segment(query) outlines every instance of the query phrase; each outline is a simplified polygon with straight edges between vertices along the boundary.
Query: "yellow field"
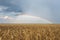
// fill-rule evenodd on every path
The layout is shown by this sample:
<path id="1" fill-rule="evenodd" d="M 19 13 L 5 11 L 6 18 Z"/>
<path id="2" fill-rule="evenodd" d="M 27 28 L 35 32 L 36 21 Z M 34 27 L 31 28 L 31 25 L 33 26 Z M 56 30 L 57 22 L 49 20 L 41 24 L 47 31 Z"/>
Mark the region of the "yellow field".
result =
<path id="1" fill-rule="evenodd" d="M 58 24 L 0 24 L 0 40 L 60 40 L 60 25 Z"/>

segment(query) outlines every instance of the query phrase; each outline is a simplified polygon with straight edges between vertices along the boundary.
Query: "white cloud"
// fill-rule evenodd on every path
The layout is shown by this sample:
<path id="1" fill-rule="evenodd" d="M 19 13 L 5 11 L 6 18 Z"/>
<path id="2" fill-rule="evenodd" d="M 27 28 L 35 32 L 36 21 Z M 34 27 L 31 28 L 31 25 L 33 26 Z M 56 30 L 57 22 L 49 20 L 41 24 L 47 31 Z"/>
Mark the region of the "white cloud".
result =
<path id="1" fill-rule="evenodd" d="M 48 23 L 52 24 L 53 23 L 49 21 L 40 17 L 33 16 L 29 15 L 18 15 L 20 16 L 15 16 L 17 17 L 11 20 L 8 21 L 11 23 Z"/>
<path id="2" fill-rule="evenodd" d="M 7 16 L 0 16 L 1 19 L 5 19 L 9 20 L 13 19 L 13 17 Z"/>

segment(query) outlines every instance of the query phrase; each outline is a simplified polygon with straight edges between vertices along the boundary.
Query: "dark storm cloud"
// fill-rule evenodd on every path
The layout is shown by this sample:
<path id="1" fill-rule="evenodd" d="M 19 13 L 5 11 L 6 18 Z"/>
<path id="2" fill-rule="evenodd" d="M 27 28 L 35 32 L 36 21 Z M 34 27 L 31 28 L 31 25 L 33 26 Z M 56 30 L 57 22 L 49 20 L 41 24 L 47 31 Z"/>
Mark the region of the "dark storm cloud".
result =
<path id="1" fill-rule="evenodd" d="M 12 3 L 12 0 L 0 0 L 0 6 L 9 7 L 6 9 L 2 11 L 5 12 L 22 12 L 22 11 L 21 7 L 17 5 Z"/>

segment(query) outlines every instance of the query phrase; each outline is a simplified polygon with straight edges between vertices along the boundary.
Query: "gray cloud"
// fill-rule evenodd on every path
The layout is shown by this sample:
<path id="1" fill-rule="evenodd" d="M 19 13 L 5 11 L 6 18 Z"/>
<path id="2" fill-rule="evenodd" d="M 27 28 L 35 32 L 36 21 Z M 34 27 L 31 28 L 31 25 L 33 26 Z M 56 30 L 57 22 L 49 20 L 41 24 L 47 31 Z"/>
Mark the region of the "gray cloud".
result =
<path id="1" fill-rule="evenodd" d="M 14 0 L 0 0 L 0 6 L 9 7 L 2 12 L 13 12 L 11 11 L 18 12 L 22 12 L 22 9 L 17 5 L 11 2 Z"/>

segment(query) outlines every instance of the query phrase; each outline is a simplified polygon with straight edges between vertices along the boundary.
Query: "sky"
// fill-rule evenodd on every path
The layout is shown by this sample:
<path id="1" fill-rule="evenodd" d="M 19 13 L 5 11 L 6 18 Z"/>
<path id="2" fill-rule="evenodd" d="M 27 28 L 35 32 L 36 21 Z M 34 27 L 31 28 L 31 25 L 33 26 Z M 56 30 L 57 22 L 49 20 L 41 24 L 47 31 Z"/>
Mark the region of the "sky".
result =
<path id="1" fill-rule="evenodd" d="M 13 18 L 17 17 L 15 15 L 17 14 L 21 14 L 25 13 L 31 15 L 41 17 L 50 21 L 54 23 L 60 23 L 60 0 L 0 0 L 0 23 L 2 23 L 6 22 L 7 23 L 6 21 L 8 21 L 3 19 L 2 20 L 3 16 L 9 16 L 10 18 L 15 17 Z"/>

